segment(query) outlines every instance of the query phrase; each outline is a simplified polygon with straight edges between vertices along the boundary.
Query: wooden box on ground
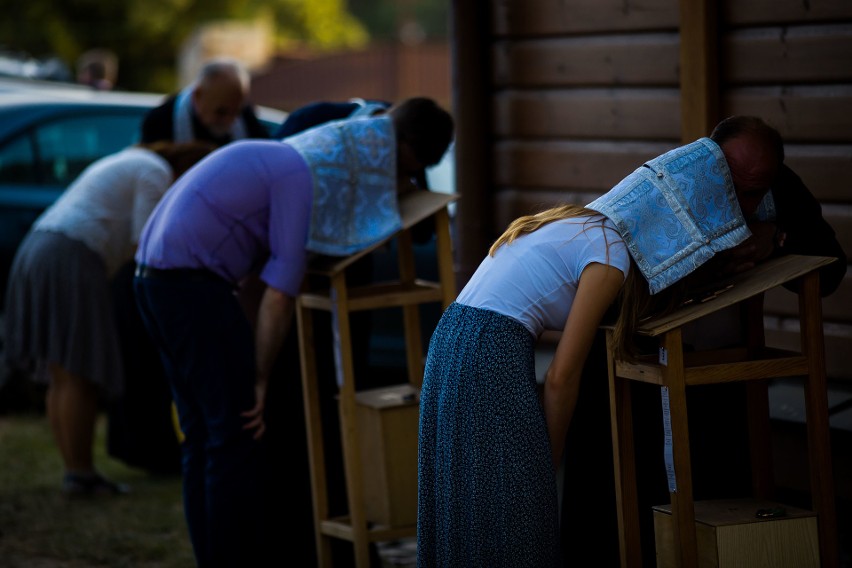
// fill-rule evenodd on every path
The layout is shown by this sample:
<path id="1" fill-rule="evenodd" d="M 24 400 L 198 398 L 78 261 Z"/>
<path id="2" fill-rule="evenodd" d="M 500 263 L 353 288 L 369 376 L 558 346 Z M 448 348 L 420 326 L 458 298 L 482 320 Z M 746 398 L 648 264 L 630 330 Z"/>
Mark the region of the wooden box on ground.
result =
<path id="1" fill-rule="evenodd" d="M 415 525 L 417 516 L 417 462 L 419 406 L 419 394 L 416 388 L 406 383 L 390 387 L 360 391 L 356 393 L 357 421 L 362 458 L 365 510 L 367 521 L 389 526 Z"/>
<path id="2" fill-rule="evenodd" d="M 733 499 L 729 500 L 695 501 L 696 532 L 699 567 L 738 568 L 807 568 L 819 566 L 819 549 L 816 513 L 771 502 L 752 499 Z M 677 564 L 674 556 L 671 505 L 653 507 L 657 562 L 659 568 L 674 568 Z M 763 520 L 755 515 L 759 509 L 783 508 L 786 515 Z"/>

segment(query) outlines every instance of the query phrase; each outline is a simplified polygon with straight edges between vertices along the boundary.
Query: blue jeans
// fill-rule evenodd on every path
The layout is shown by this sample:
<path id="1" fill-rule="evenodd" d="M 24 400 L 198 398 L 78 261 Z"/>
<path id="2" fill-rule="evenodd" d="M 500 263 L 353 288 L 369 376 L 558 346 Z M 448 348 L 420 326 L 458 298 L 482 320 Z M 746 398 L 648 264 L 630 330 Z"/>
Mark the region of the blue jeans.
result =
<path id="1" fill-rule="evenodd" d="M 239 414 L 254 407 L 255 355 L 253 332 L 228 283 L 214 278 L 182 278 L 178 277 L 137 277 L 134 281 L 135 295 L 147 330 L 158 347 L 176 404 L 185 441 L 182 445 L 183 492 L 184 507 L 191 541 L 198 566 L 260 566 L 263 559 L 262 547 L 267 540 L 263 534 L 263 497 L 261 489 L 260 446 L 243 427 L 247 420 Z"/>

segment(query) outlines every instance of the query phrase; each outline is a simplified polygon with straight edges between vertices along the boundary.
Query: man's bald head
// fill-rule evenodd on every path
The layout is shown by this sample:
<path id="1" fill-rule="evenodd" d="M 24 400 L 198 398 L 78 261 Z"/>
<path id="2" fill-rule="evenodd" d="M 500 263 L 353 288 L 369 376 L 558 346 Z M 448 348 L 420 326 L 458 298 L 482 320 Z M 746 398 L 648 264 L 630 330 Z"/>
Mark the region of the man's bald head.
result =
<path id="1" fill-rule="evenodd" d="M 215 59 L 208 62 L 203 66 L 195 83 L 192 95 L 193 106 L 196 116 L 214 135 L 221 136 L 227 134 L 240 114 L 249 92 L 250 78 L 247 70 L 239 62 L 229 59 Z"/>
<path id="2" fill-rule="evenodd" d="M 724 120 L 717 125 L 710 137 L 721 149 L 725 156 L 733 181 L 739 203 L 743 213 L 747 217 L 753 214 L 770 188 L 784 160 L 783 140 L 778 132 L 758 117 L 750 116 L 733 116 Z"/>

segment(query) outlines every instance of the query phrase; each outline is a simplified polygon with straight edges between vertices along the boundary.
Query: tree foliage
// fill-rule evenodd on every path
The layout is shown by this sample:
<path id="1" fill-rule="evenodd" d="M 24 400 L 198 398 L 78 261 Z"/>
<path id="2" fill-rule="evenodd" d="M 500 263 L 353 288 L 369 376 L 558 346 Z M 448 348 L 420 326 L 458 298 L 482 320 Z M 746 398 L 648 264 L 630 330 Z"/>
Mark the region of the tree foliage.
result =
<path id="1" fill-rule="evenodd" d="M 182 44 L 200 24 L 229 19 L 253 21 L 259 18 L 272 21 L 278 41 L 283 45 L 302 44 L 318 50 L 358 47 L 365 44 L 369 38 L 367 31 L 347 10 L 344 0 L 65 0 L 0 0 L 0 47 L 10 50 L 23 51 L 37 57 L 58 56 L 72 68 L 80 54 L 92 48 L 110 49 L 117 54 L 120 62 L 118 83 L 121 88 L 149 91 L 171 91 L 175 85 L 176 57 Z"/>

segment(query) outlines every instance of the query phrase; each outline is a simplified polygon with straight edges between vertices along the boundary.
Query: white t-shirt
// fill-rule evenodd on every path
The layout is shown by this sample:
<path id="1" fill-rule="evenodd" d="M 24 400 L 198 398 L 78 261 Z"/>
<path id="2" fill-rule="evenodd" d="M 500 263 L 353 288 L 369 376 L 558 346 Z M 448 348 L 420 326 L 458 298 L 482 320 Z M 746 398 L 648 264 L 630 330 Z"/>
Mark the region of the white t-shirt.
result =
<path id="1" fill-rule="evenodd" d="M 580 276 L 587 265 L 593 262 L 609 265 L 618 269 L 626 276 L 630 266 L 627 248 L 612 222 L 603 216 L 591 217 L 577 217 L 552 222 L 497 249 L 495 255 L 486 257 L 459 295 L 456 301 L 461 304 L 493 311 L 512 318 L 524 325 L 537 339 L 544 330 L 563 330 L 575 296 Z"/>
<path id="2" fill-rule="evenodd" d="M 142 148 L 132 147 L 100 159 L 87 167 L 52 206 L 46 210 L 34 224 L 34 230 L 57 232 L 83 243 L 102 257 L 106 265 L 108 275 L 112 275 L 124 263 L 132 258 L 142 229 L 151 212 L 173 181 L 173 175 L 168 162 L 154 152 Z"/>

